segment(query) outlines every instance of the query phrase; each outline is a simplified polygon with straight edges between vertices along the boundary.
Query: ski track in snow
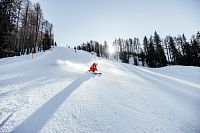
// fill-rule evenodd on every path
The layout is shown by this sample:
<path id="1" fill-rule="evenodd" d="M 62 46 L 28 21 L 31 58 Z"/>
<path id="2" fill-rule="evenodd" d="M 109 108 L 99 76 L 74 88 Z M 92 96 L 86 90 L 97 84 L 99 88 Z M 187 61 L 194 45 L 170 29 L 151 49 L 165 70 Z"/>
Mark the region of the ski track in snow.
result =
<path id="1" fill-rule="evenodd" d="M 0 132 L 4 133 L 8 132 L 19 133 L 32 133 L 39 132 L 43 133 L 56 132 L 67 132 L 71 133 L 94 132 L 108 133 L 119 132 L 133 132 L 144 133 L 153 132 L 196 133 L 200 133 L 200 84 L 196 80 L 192 80 L 192 77 L 200 78 L 198 68 L 196 73 L 188 73 L 189 77 L 185 78 L 180 75 L 175 75 L 176 73 L 165 74 L 165 72 L 169 73 L 173 68 L 167 69 L 162 71 L 138 67 L 130 65 L 97 58 L 83 51 L 79 51 L 75 54 L 73 50 L 62 48 L 55 48 L 54 50 L 43 53 L 36 54 L 36 59 L 32 60 L 30 56 L 22 56 L 18 57 L 1 59 L 0 62 Z M 86 70 L 93 61 L 97 61 L 99 70 L 104 73 L 100 76 L 94 75 L 86 72 Z M 184 70 L 188 68 L 177 67 Z"/>

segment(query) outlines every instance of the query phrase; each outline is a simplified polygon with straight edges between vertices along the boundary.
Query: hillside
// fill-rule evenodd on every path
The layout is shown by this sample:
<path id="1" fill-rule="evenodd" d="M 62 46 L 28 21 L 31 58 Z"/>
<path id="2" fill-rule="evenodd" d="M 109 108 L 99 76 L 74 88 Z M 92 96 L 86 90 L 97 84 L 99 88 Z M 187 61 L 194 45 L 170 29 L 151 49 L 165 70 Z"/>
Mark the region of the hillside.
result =
<path id="1" fill-rule="evenodd" d="M 200 67 L 171 66 L 155 69 L 140 67 L 95 57 L 95 56 L 83 51 L 79 51 L 76 53 L 71 49 L 59 47 L 44 53 L 37 53 L 34 59 L 31 59 L 31 55 L 27 55 L 16 57 L 0 59 L 0 132 L 34 133 L 37 132 L 65 132 L 69 133 L 96 132 L 114 133 L 117 132 L 121 133 L 130 132 L 145 132 L 188 133 L 196 133 L 200 132 L 200 74 Z M 103 73 L 101 76 L 95 75 L 87 72 L 92 62 L 98 62 L 98 70 Z"/>

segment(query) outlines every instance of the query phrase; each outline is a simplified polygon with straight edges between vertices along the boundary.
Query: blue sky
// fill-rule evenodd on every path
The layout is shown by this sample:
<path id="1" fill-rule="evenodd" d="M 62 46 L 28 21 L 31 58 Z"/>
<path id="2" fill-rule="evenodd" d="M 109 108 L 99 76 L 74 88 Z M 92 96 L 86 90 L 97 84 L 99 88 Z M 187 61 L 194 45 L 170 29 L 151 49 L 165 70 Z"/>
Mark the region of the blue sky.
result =
<path id="1" fill-rule="evenodd" d="M 163 38 L 167 35 L 171 35 L 176 36 L 180 34 L 185 33 L 186 37 L 190 40 L 191 35 L 197 33 L 198 30 L 200 30 L 200 0 L 32 0 L 33 3 L 38 2 L 41 4 L 45 18 L 53 23 L 54 27 L 55 41 L 61 46 L 71 45 L 69 46 L 77 45 L 90 40 L 95 40 L 103 43 L 104 40 L 106 40 L 111 44 L 115 39 L 120 37 L 125 39 L 128 38 L 139 37 L 141 43 L 145 34 L 148 37 L 153 34 L 156 29 L 159 35 Z"/>

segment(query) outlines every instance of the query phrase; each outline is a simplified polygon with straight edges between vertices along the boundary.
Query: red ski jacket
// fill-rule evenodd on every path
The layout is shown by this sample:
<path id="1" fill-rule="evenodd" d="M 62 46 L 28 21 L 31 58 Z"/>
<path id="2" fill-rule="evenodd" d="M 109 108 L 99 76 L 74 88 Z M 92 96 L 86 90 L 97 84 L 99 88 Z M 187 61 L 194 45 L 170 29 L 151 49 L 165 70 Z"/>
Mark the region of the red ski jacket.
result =
<path id="1" fill-rule="evenodd" d="M 96 67 L 93 65 L 90 67 L 90 71 L 94 72 L 97 71 L 98 71 Z"/>

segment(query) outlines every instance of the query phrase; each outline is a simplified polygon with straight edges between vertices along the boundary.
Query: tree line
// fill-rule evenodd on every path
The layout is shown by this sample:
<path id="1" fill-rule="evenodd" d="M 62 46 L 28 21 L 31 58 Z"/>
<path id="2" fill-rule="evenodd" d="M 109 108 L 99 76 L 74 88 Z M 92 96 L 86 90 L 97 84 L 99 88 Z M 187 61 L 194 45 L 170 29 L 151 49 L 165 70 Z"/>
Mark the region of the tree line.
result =
<path id="1" fill-rule="evenodd" d="M 139 38 L 132 38 L 126 39 L 118 38 L 120 39 L 115 39 L 112 45 L 115 49 L 115 53 L 112 56 L 114 59 L 119 60 L 125 63 L 133 62 L 135 65 L 139 65 L 139 63 L 144 66 L 153 67 L 151 68 L 161 67 L 169 65 L 175 65 L 196 66 L 200 66 L 200 32 L 197 32 L 197 34 L 192 36 L 189 42 L 187 40 L 184 34 L 177 37 L 167 36 L 163 39 L 160 38 L 159 34 L 155 31 L 154 35 L 152 35 L 148 38 L 145 36 L 141 45 Z M 84 43 L 78 46 L 77 49 L 79 50 L 83 50 L 96 53 L 98 57 L 104 57 L 108 58 L 109 54 L 108 50 L 109 48 L 107 42 L 105 41 L 103 45 L 99 43 L 96 41 L 89 41 L 91 42 Z"/>
<path id="2" fill-rule="evenodd" d="M 43 13 L 41 7 L 39 3 L 34 4 L 29 0 L 0 0 L 0 58 L 12 56 L 15 56 L 27 54 L 31 53 L 33 49 L 36 51 L 40 51 L 50 49 L 51 45 L 55 45 L 54 41 L 53 26 L 49 21 L 44 19 Z"/>
<path id="3" fill-rule="evenodd" d="M 74 49 L 81 50 L 83 50 L 94 54 L 94 53 L 99 57 L 105 57 L 107 59 L 109 56 L 108 45 L 106 41 L 104 41 L 104 44 L 100 44 L 100 43 L 96 41 L 92 41 L 91 39 L 91 41 L 84 43 L 76 47 L 74 47 Z"/>

